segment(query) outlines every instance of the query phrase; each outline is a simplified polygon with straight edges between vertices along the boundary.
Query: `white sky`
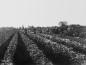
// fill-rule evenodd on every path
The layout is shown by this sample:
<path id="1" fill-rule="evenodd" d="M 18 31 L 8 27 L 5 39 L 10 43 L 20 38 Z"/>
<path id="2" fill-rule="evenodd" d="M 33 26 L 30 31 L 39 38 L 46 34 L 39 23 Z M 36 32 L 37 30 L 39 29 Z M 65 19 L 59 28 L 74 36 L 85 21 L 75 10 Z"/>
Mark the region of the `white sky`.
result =
<path id="1" fill-rule="evenodd" d="M 18 27 L 23 25 L 26 26 L 30 25 L 39 26 L 51 26 L 58 25 L 58 22 L 62 20 L 64 21 L 68 21 L 69 24 L 77 24 L 86 25 L 86 0 L 0 0 L 0 27 L 5 26 L 13 26 Z"/>

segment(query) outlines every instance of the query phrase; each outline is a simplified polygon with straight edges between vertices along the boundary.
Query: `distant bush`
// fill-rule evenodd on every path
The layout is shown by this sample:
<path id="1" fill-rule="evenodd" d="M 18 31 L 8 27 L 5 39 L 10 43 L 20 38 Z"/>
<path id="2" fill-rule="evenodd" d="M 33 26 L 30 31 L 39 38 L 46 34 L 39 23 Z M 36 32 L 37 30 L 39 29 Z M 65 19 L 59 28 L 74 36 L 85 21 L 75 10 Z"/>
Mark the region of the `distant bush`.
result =
<path id="1" fill-rule="evenodd" d="M 70 36 L 79 37 L 82 31 L 82 29 L 80 25 L 66 25 L 66 23 L 64 22 L 60 22 L 60 27 L 58 27 L 52 30 L 52 31 L 54 34 L 58 34 Z"/>

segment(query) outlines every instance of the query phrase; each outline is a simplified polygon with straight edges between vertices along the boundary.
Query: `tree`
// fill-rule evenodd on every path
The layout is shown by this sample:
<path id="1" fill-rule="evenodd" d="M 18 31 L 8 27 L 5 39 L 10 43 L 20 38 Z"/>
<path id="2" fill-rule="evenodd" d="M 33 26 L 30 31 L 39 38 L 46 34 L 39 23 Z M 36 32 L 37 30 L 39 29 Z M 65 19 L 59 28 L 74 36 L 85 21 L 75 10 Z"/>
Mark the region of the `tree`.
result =
<path id="1" fill-rule="evenodd" d="M 67 25 L 67 21 L 60 21 L 59 24 L 61 26 L 66 26 Z"/>

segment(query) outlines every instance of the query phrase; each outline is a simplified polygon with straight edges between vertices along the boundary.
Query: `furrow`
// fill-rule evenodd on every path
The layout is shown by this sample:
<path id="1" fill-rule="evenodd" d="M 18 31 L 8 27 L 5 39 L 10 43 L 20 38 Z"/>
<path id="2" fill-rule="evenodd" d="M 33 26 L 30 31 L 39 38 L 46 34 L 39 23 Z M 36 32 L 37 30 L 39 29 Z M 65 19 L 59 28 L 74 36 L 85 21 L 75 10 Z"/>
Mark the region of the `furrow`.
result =
<path id="1" fill-rule="evenodd" d="M 27 52 L 28 51 L 30 56 L 31 56 L 33 60 L 36 64 L 37 65 L 53 65 L 53 63 L 47 58 L 46 57 L 41 50 L 39 50 L 38 46 L 31 40 L 25 35 L 21 33 L 21 34 L 23 41 L 25 44 L 27 48 Z"/>

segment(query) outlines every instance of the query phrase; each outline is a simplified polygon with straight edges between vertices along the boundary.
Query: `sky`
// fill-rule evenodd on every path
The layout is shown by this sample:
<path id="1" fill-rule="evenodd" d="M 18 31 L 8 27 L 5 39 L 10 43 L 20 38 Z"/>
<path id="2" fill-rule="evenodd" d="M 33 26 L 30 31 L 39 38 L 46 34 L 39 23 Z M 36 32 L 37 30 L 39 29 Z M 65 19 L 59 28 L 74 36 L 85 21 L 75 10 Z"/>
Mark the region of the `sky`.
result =
<path id="1" fill-rule="evenodd" d="M 27 26 L 32 26 L 30 25 L 37 26 L 53 26 L 58 25 L 59 21 L 67 21 L 69 25 L 70 24 L 75 24 L 86 25 L 86 0 L 0 0 L 0 27 L 5 27 L 9 26 L 8 27 L 12 26 L 14 27 L 18 27 L 22 26 L 22 25 L 26 27 Z"/>

